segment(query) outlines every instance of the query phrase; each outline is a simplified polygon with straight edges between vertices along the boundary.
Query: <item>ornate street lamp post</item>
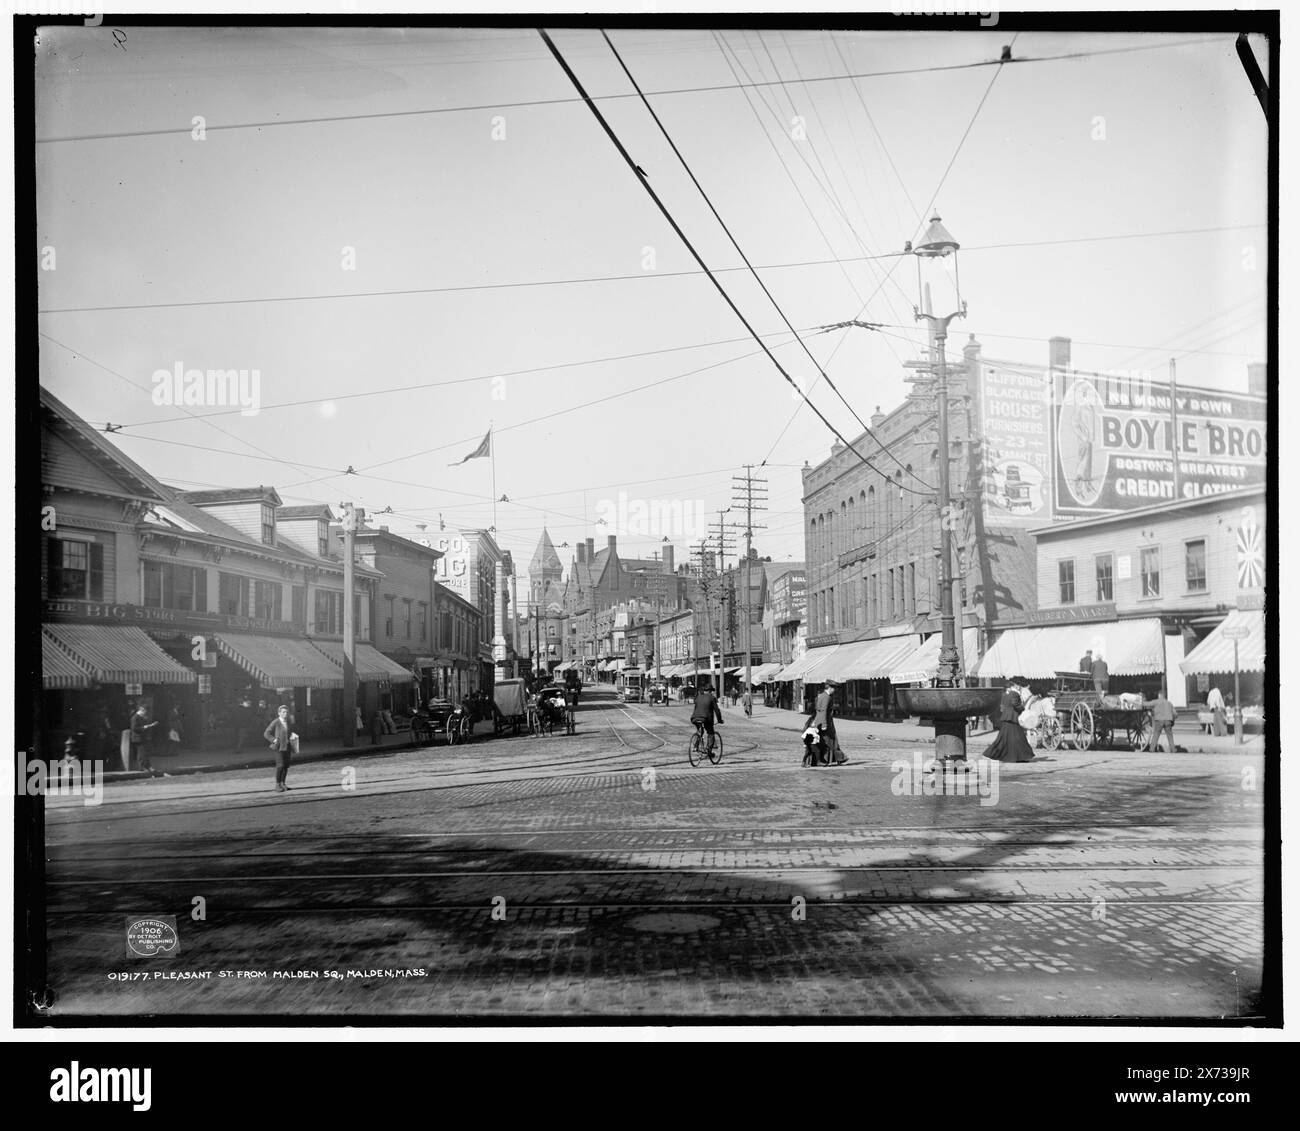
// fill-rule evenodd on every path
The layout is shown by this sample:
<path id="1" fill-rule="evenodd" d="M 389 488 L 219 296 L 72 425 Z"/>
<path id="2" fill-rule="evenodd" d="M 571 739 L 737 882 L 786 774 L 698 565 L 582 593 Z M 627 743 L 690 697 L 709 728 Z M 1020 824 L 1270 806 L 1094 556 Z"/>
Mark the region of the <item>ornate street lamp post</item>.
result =
<path id="1" fill-rule="evenodd" d="M 957 647 L 952 596 L 952 508 L 950 492 L 948 389 L 945 350 L 948 327 L 953 318 L 966 316 L 966 305 L 960 295 L 957 263 L 959 246 L 935 214 L 920 244 L 912 248 L 917 264 L 919 306 L 914 308 L 914 318 L 927 320 L 935 341 L 937 390 L 937 404 L 940 456 L 939 460 L 940 570 L 941 646 L 936 687 L 957 687 L 961 673 Z M 940 290 L 940 302 L 951 302 L 954 308 L 948 314 L 937 314 L 931 308 L 932 290 Z M 951 265 L 951 279 L 946 270 Z"/>

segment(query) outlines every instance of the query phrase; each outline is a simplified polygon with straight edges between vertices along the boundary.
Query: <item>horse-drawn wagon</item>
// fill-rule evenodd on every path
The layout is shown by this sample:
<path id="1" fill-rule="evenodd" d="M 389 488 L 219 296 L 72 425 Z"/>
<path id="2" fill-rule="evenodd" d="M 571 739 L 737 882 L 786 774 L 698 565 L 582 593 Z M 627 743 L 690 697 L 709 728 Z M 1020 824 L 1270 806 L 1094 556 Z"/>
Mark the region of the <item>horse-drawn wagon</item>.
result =
<path id="1" fill-rule="evenodd" d="M 1112 695 L 1097 692 L 1088 673 L 1060 671 L 1056 675 L 1056 689 L 1049 694 L 1032 697 L 1019 718 L 1033 744 L 1054 751 L 1067 739 L 1078 750 L 1113 746 L 1121 733 L 1133 751 L 1146 749 L 1152 731 L 1151 710 L 1140 693 Z"/>

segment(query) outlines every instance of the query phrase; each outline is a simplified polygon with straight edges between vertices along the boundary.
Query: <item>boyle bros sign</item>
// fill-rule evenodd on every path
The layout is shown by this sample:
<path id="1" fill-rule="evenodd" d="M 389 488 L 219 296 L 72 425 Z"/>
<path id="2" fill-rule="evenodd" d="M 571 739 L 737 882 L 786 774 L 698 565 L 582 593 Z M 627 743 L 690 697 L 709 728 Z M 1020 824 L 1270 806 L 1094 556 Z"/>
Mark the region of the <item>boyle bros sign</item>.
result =
<path id="1" fill-rule="evenodd" d="M 1128 510 L 1162 501 L 1193 498 L 1264 483 L 1266 456 L 1266 398 L 1178 385 L 1176 398 L 1169 383 L 1099 374 L 1058 372 L 1053 375 L 1054 508 L 1059 515 L 1086 515 Z M 1175 454 L 1178 484 L 1175 492 Z"/>

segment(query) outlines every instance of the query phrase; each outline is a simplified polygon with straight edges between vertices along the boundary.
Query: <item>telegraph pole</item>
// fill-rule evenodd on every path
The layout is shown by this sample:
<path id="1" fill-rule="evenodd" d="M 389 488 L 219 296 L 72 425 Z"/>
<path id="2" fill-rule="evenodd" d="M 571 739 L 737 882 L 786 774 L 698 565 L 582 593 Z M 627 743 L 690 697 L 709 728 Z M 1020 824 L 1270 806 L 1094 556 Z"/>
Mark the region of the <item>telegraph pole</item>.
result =
<path id="1" fill-rule="evenodd" d="M 716 537 L 718 553 L 717 573 L 720 583 L 723 571 L 723 566 L 727 553 L 731 548 L 728 532 L 731 527 L 723 521 L 730 508 L 721 508 L 718 513 L 718 522 L 711 532 Z M 725 626 L 722 609 L 722 587 L 719 583 L 719 625 L 718 642 L 719 668 L 716 672 L 710 667 L 715 692 L 720 697 L 722 692 L 721 673 L 725 668 L 724 635 Z M 710 654 L 712 663 L 712 637 L 710 633 Z"/>
<path id="2" fill-rule="evenodd" d="M 343 557 L 344 577 L 343 626 L 344 685 L 343 692 L 343 743 L 346 748 L 354 747 L 356 742 L 356 685 L 354 603 L 353 591 L 355 583 L 354 550 L 356 519 L 355 510 L 352 503 L 346 501 L 343 506 L 344 553 Z"/>
<path id="3" fill-rule="evenodd" d="M 764 525 L 756 526 L 753 521 L 753 512 L 767 509 L 765 505 L 767 480 L 753 476 L 753 465 L 744 465 L 746 474 L 742 477 L 733 477 L 736 492 L 739 496 L 743 483 L 743 500 L 735 499 L 732 505 L 743 505 L 745 510 L 745 541 L 744 614 L 745 668 L 744 687 L 752 692 L 751 683 L 752 670 L 751 661 L 752 646 L 751 635 L 751 573 L 752 541 L 754 529 L 765 529 Z"/>

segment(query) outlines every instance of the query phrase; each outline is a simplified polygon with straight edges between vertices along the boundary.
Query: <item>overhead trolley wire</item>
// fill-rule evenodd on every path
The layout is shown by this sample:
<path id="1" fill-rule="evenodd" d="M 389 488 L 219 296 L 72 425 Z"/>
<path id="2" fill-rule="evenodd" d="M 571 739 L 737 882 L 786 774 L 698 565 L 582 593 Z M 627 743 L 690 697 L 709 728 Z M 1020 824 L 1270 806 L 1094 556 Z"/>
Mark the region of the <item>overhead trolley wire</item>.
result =
<path id="1" fill-rule="evenodd" d="M 629 168 L 686 247 L 708 276 L 715 288 L 790 386 L 795 389 L 823 423 L 865 463 L 872 466 L 823 414 L 807 398 L 798 384 L 783 367 L 712 272 L 653 188 L 568 64 L 564 57 L 544 29 L 538 28 L 539 33 L 555 58 Z"/>

